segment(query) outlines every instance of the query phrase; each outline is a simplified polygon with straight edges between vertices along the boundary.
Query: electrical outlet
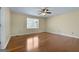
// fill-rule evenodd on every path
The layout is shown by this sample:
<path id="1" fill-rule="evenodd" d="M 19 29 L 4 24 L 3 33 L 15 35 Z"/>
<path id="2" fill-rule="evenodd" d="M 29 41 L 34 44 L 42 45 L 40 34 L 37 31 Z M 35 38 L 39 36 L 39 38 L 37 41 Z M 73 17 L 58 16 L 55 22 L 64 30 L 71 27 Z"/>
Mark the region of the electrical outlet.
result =
<path id="1" fill-rule="evenodd" d="M 72 34 L 74 34 L 73 31 Z"/>

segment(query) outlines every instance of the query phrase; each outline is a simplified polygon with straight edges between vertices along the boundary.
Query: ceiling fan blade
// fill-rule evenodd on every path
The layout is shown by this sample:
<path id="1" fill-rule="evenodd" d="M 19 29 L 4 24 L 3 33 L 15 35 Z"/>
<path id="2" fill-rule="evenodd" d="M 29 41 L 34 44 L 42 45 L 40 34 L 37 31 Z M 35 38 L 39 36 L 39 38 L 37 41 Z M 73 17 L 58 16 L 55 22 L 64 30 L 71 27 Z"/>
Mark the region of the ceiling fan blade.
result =
<path id="1" fill-rule="evenodd" d="M 47 12 L 45 13 L 51 14 L 53 12 Z"/>
<path id="2" fill-rule="evenodd" d="M 46 7 L 44 8 L 43 8 L 39 11 L 40 13 L 38 14 L 45 16 L 49 14 L 52 14 L 52 11 Z"/>
<path id="3" fill-rule="evenodd" d="M 40 12 L 42 13 L 45 12 L 41 10 Z"/>

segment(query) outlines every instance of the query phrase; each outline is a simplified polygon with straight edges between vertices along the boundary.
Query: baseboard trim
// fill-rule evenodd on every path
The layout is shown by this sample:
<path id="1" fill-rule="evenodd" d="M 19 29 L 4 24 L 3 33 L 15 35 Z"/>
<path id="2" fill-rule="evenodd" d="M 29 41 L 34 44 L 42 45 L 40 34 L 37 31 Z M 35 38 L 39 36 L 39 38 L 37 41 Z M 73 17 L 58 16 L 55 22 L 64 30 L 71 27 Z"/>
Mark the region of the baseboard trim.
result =
<path id="1" fill-rule="evenodd" d="M 11 36 L 10 35 L 5 45 L 2 49 L 6 49 L 7 46 L 10 40 Z"/>
<path id="2" fill-rule="evenodd" d="M 31 33 L 21 34 L 11 35 L 11 37 L 18 36 L 28 35 L 32 34 L 41 33 L 43 32 L 34 32 L 36 33 Z"/>
<path id="3" fill-rule="evenodd" d="M 47 33 L 56 34 L 66 36 L 74 38 L 78 38 L 79 40 L 79 37 L 77 36 L 67 34 L 63 33 L 61 33 L 51 32 L 53 33 L 49 32 Z"/>

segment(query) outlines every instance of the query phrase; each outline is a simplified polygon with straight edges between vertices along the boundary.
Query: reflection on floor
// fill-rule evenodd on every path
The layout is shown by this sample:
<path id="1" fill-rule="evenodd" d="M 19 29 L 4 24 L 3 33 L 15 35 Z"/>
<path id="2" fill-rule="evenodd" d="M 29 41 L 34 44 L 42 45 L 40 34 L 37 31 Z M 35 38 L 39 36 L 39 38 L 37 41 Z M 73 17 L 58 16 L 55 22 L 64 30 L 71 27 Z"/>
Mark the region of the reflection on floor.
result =
<path id="1" fill-rule="evenodd" d="M 27 39 L 27 45 L 26 43 L 27 47 L 27 51 L 29 51 L 35 48 L 38 48 L 39 44 L 39 40 L 38 36 L 35 36 Z"/>
<path id="2" fill-rule="evenodd" d="M 68 37 L 54 34 L 52 34 L 44 32 L 42 33 L 33 34 L 29 35 L 25 35 L 12 37 L 6 49 L 6 50 L 14 52 L 23 52 L 28 51 L 35 52 L 33 51 L 37 52 L 35 51 L 42 52 L 64 52 L 71 51 L 69 52 L 74 51 L 79 51 L 79 39 Z"/>

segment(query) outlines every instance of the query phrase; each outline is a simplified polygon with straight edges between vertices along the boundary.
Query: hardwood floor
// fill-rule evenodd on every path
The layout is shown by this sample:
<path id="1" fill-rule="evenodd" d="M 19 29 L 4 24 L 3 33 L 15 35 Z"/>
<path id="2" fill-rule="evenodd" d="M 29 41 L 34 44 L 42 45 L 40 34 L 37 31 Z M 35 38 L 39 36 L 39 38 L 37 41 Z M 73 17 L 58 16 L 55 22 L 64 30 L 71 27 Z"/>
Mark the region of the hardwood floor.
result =
<path id="1" fill-rule="evenodd" d="M 79 39 L 75 38 L 73 38 L 65 36 L 58 35 L 54 34 L 47 33 L 43 32 L 45 33 L 39 33 L 35 34 L 27 35 L 20 36 L 12 37 L 6 49 L 7 50 L 13 52 L 27 52 L 25 51 L 29 52 L 27 51 L 34 52 L 38 52 L 36 51 L 41 52 L 75 52 L 79 51 Z"/>

